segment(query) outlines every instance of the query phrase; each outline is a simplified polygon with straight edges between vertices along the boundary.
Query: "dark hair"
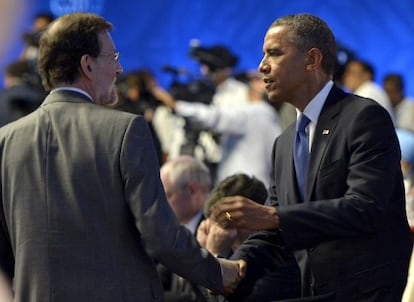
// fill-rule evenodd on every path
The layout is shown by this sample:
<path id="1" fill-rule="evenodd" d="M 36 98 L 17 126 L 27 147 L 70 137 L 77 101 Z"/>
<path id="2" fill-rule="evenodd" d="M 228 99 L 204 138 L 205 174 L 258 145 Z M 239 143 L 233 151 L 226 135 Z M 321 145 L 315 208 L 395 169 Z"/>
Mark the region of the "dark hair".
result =
<path id="1" fill-rule="evenodd" d="M 238 57 L 233 54 L 228 48 L 222 45 L 214 45 L 210 47 L 203 47 L 197 46 L 193 47 L 190 51 L 190 55 L 199 62 L 208 66 L 211 71 L 214 71 L 226 68 L 232 68 L 236 66 L 238 62 Z"/>
<path id="2" fill-rule="evenodd" d="M 404 80 L 402 76 L 402 75 L 395 73 L 390 73 L 386 75 L 385 75 L 383 79 L 383 83 L 387 82 L 391 82 L 395 84 L 398 88 L 399 90 L 403 91 L 404 89 Z"/>
<path id="3" fill-rule="evenodd" d="M 281 26 L 287 26 L 290 30 L 289 34 L 292 42 L 302 51 L 307 51 L 312 48 L 316 48 L 320 50 L 323 56 L 321 66 L 324 71 L 329 74 L 333 74 L 336 66 L 336 45 L 335 38 L 331 30 L 325 22 L 316 16 L 309 14 L 297 14 L 293 15 L 288 15 L 275 20 L 270 27 Z"/>
<path id="4" fill-rule="evenodd" d="M 375 70 L 372 64 L 371 64 L 367 61 L 360 59 L 353 59 L 348 62 L 348 64 L 353 63 L 359 64 L 363 71 L 369 73 L 371 77 L 371 79 L 374 79 L 375 75 Z"/>
<path id="5" fill-rule="evenodd" d="M 19 59 L 8 64 L 5 68 L 5 73 L 4 71 L 6 77 L 13 78 L 21 83 L 26 84 L 41 91 L 43 91 L 40 78 L 38 73 L 36 67 L 35 63 L 31 60 Z"/>
<path id="6" fill-rule="evenodd" d="M 33 19 L 35 20 L 42 19 L 46 20 L 49 23 L 53 22 L 55 20 L 55 16 L 50 12 L 46 12 L 46 11 L 44 12 L 40 12 L 35 15 Z"/>
<path id="7" fill-rule="evenodd" d="M 204 207 L 204 211 L 205 217 L 209 216 L 211 207 L 215 205 L 221 198 L 228 196 L 234 196 L 238 195 L 246 197 L 255 201 L 260 204 L 264 204 L 267 198 L 268 194 L 264 183 L 255 177 L 251 177 L 242 173 L 238 173 L 240 174 L 235 174 L 224 179 L 213 188 L 209 195 Z"/>
<path id="8" fill-rule="evenodd" d="M 138 70 L 130 71 L 130 72 L 126 74 L 125 78 L 126 82 L 129 87 L 137 87 L 142 91 L 149 91 L 151 82 L 155 79 L 154 75 L 149 70 L 145 69 L 140 69 Z"/>
<path id="9" fill-rule="evenodd" d="M 46 90 L 50 90 L 60 83 L 72 83 L 78 78 L 79 74 L 80 58 L 87 53 L 93 57 L 97 57 L 101 51 L 98 39 L 99 34 L 112 29 L 112 24 L 101 17 L 97 15 L 89 13 L 74 13 L 61 16 L 52 23 L 41 37 L 38 58 L 38 66 L 43 84 Z"/>

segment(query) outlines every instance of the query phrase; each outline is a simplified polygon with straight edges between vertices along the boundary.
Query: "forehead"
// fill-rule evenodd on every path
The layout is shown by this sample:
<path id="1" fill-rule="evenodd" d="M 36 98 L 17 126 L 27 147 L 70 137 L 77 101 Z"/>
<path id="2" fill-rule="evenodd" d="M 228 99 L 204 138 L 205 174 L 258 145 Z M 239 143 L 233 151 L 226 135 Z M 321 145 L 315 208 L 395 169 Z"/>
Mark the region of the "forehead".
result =
<path id="1" fill-rule="evenodd" d="M 363 66 L 358 62 L 352 62 L 348 63 L 346 70 L 347 68 L 347 70 L 356 71 L 361 71 L 363 70 Z"/>
<path id="2" fill-rule="evenodd" d="M 110 34 L 108 31 L 104 31 L 104 32 L 98 34 L 98 40 L 103 51 L 104 50 L 114 50 L 115 48 L 114 43 Z"/>
<path id="3" fill-rule="evenodd" d="M 265 46 L 271 44 L 292 44 L 289 39 L 289 35 L 288 28 L 285 26 L 274 26 L 270 28 L 267 30 L 264 40 L 264 44 Z"/>

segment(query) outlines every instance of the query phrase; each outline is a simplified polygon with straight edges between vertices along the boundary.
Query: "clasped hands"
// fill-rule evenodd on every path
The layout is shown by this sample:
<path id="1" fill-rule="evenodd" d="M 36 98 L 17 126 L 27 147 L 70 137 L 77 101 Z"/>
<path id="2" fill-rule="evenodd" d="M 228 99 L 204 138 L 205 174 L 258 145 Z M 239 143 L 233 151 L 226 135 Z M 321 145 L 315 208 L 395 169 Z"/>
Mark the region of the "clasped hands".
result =
<path id="1" fill-rule="evenodd" d="M 237 248 L 237 234 L 242 230 L 264 230 L 277 229 L 279 226 L 279 219 L 275 208 L 262 205 L 242 196 L 233 196 L 223 198 L 212 208 L 209 218 L 203 221 L 198 229 L 197 238 L 201 245 L 207 248 L 212 254 L 229 256 L 233 249 Z M 237 286 L 241 279 L 244 278 L 247 268 L 247 264 L 245 260 L 230 260 L 219 258 L 222 269 L 222 273 L 224 290 L 225 295 L 231 294 Z"/>

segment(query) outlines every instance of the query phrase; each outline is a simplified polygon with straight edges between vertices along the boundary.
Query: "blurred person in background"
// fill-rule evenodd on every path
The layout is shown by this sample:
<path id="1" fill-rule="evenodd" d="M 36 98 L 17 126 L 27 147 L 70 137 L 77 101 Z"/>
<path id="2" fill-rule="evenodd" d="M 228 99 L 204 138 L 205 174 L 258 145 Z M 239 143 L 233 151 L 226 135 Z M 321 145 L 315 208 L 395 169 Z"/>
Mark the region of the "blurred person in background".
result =
<path id="1" fill-rule="evenodd" d="M 401 166 L 403 174 L 404 180 L 405 189 L 406 197 L 406 204 L 407 218 L 411 229 L 414 236 L 414 132 L 403 128 L 397 128 L 396 131 L 399 140 L 401 151 Z"/>
<path id="2" fill-rule="evenodd" d="M 41 79 L 31 61 L 21 59 L 8 64 L 5 69 L 4 88 L 0 92 L 0 127 L 8 123 L 26 115 L 35 110 L 41 103 L 46 95 L 46 93 L 41 84 Z"/>
<path id="3" fill-rule="evenodd" d="M 37 59 L 39 44 L 40 37 L 50 23 L 55 19 L 54 15 L 48 12 L 39 12 L 34 16 L 31 29 L 23 33 L 22 37 L 25 47 L 21 55 L 21 59 L 31 60 L 35 61 Z"/>
<path id="4" fill-rule="evenodd" d="M 108 106 L 119 110 L 136 114 L 143 116 L 147 122 L 152 135 L 155 148 L 158 155 L 158 159 L 161 165 L 162 165 L 167 155 L 163 153 L 160 139 L 160 135 L 157 131 L 154 125 L 154 117 L 158 108 L 162 103 L 155 98 L 150 91 L 151 87 L 155 84 L 156 79 L 150 71 L 146 69 L 139 69 L 131 71 L 120 77 L 120 78 L 117 84 L 119 99 L 115 104 L 111 104 Z M 162 122 L 167 125 L 168 121 L 164 120 Z"/>
<path id="5" fill-rule="evenodd" d="M 282 131 L 278 114 L 266 99 L 265 86 L 260 75 L 256 72 L 246 72 L 243 77 L 248 89 L 248 102 L 242 102 L 237 105 L 228 103 L 223 105 L 198 103 L 185 101 L 177 101 L 168 93 L 159 87 L 154 87 L 153 93 L 161 101 L 178 115 L 200 124 L 204 128 L 212 130 L 220 134 L 220 148 L 222 152 L 222 158 L 218 165 L 216 183 L 233 174 L 241 172 L 261 179 L 267 187 L 270 182 L 270 175 L 271 165 L 270 160 L 273 142 Z"/>
<path id="6" fill-rule="evenodd" d="M 405 84 L 402 75 L 394 73 L 389 73 L 384 76 L 383 81 L 383 87 L 389 98 L 392 104 L 393 110 L 394 110 L 395 122 L 396 127 L 411 130 L 409 131 L 414 131 L 414 99 L 409 97 L 405 95 Z"/>
<path id="7" fill-rule="evenodd" d="M 216 44 L 208 47 L 193 45 L 190 50 L 190 56 L 199 63 L 201 74 L 202 77 L 185 85 L 173 85 L 169 91 L 175 99 L 181 99 L 193 103 L 201 103 L 207 105 L 223 106 L 238 105 L 248 102 L 248 88 L 246 84 L 236 79 L 234 75 L 234 70 L 238 63 L 239 59 L 228 47 L 220 44 Z M 169 157 L 175 157 L 181 154 L 192 155 L 206 163 L 210 170 L 215 181 L 217 173 L 217 168 L 223 157 L 223 151 L 220 144 L 220 134 L 193 119 L 189 119 L 184 116 L 175 116 L 175 126 L 172 130 L 170 137 L 171 141 L 169 147 Z"/>
<path id="8" fill-rule="evenodd" d="M 387 110 L 391 117 L 395 123 L 395 117 L 391 102 L 388 96 L 381 86 L 374 82 L 375 78 L 375 71 L 373 66 L 369 62 L 357 59 L 353 59 L 346 63 L 344 72 L 342 76 L 342 82 L 345 88 L 349 89 L 353 93 L 363 97 L 372 99 L 377 102 Z"/>
<path id="9" fill-rule="evenodd" d="M 200 223 L 204 218 L 203 211 L 205 203 L 211 188 L 211 179 L 210 172 L 205 164 L 191 156 L 187 155 L 183 155 L 169 160 L 162 165 L 160 172 L 161 179 L 169 202 L 179 222 L 183 225 L 195 236 Z M 165 300 L 167 302 L 201 302 L 206 300 L 202 290 L 194 283 L 185 279 L 169 270 L 164 265 L 158 264 L 157 269 L 163 284 Z"/>
<path id="10" fill-rule="evenodd" d="M 251 199 L 260 204 L 264 204 L 268 196 L 267 189 L 264 183 L 255 177 L 240 173 L 229 176 L 216 185 L 210 193 L 204 207 L 204 212 L 206 219 L 202 221 L 197 233 L 197 238 L 202 246 L 205 246 L 212 254 L 226 258 L 230 258 L 244 240 L 253 232 L 247 229 L 237 228 L 223 228 L 209 219 L 211 208 L 220 203 L 224 197 L 235 196 L 243 196 Z M 221 296 L 210 296 L 209 301 L 215 301 L 254 302 L 258 301 L 265 302 L 299 297 L 301 290 L 300 270 L 292 253 L 286 250 L 281 245 L 274 251 L 274 256 L 275 267 L 267 267 L 258 263 L 253 266 L 248 266 L 245 278 L 240 283 L 234 293 L 227 297 Z"/>

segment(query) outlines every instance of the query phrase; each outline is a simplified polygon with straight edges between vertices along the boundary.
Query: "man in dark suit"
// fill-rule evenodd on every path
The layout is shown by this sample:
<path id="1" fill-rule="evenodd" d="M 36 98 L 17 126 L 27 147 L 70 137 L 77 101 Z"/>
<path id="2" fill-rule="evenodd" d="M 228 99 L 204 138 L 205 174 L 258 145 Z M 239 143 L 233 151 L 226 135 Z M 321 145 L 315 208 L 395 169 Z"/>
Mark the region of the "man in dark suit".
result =
<path id="1" fill-rule="evenodd" d="M 13 285 L 16 301 L 46 302 L 119 301 L 163 301 L 162 287 L 155 268 L 154 259 L 158 260 L 173 271 L 194 282 L 219 292 L 237 279 L 239 262 L 219 261 L 199 246 L 192 234 L 179 224 L 166 198 L 159 176 L 159 166 L 147 124 L 141 116 L 110 109 L 102 105 L 117 101 L 116 78 L 122 71 L 118 53 L 110 36 L 111 24 L 95 14 L 75 13 L 62 16 L 49 26 L 40 41 L 39 69 L 45 88 L 52 91 L 36 111 L 0 129 L 1 171 L 0 241 L 0 265 Z"/>
<path id="2" fill-rule="evenodd" d="M 213 218 L 224 227 L 241 227 L 268 232 L 259 232 L 246 241 L 236 253 L 236 257 L 244 259 L 248 265 L 272 265 L 271 257 L 267 257 L 265 251 L 276 247 L 274 239 L 279 230 L 287 247 L 296 250 L 306 250 L 310 276 L 303 281 L 312 291 L 311 295 L 323 295 L 329 301 L 400 301 L 406 282 L 412 244 L 405 211 L 404 187 L 400 165 L 400 151 L 396 134 L 389 114 L 373 100 L 346 93 L 334 85 L 332 80 L 335 64 L 335 39 L 329 27 L 320 18 L 307 14 L 298 14 L 279 18 L 271 25 L 266 34 L 263 47 L 264 56 L 259 67 L 265 81 L 270 100 L 275 103 L 286 101 L 297 107 L 299 119 L 305 116 L 310 121 L 305 128 L 305 140 L 297 139 L 310 145 L 303 154 L 309 155 L 308 165 L 302 165 L 306 172 L 295 172 L 295 164 L 301 162 L 293 155 L 299 148 L 294 147 L 298 130 L 297 123 L 290 126 L 274 143 L 272 181 L 267 206 L 262 206 L 242 197 L 230 197 L 219 203 L 212 213 Z M 302 176 L 304 180 L 296 180 Z"/>

